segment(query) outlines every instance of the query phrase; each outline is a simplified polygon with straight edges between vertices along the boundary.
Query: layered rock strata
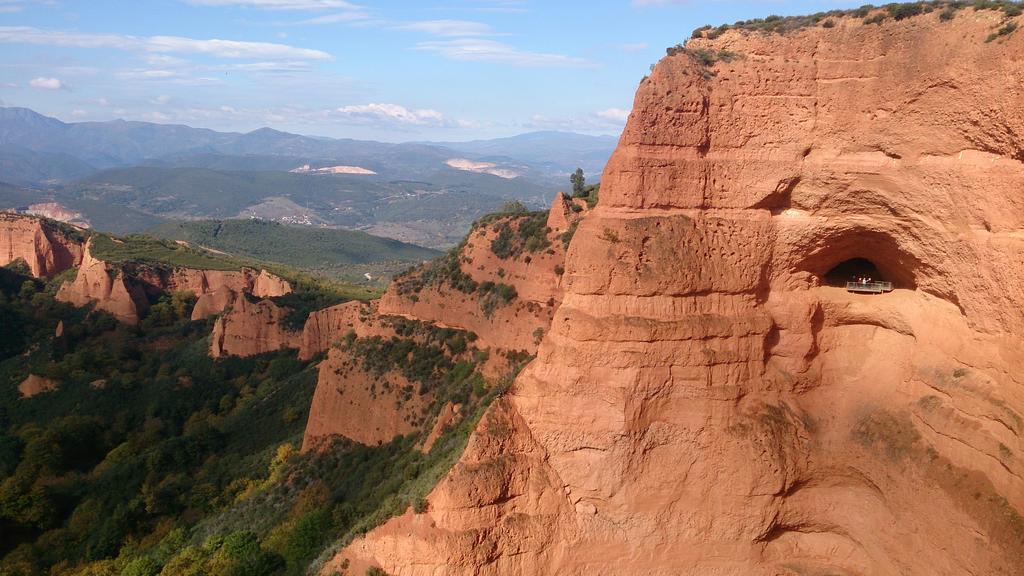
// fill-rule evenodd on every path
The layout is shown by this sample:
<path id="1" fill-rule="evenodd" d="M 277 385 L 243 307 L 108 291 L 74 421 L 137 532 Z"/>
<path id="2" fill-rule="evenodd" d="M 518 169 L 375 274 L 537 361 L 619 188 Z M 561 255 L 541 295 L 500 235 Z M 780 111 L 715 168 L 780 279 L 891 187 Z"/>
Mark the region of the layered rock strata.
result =
<path id="1" fill-rule="evenodd" d="M 1003 12 L 965 10 L 948 22 L 936 12 L 874 26 L 854 17 L 780 36 L 728 31 L 714 40 L 700 39 L 660 62 L 637 91 L 634 110 L 602 180 L 600 205 L 580 225 L 567 254 L 562 302 L 534 360 L 482 421 L 458 464 L 430 495 L 428 512 L 396 518 L 354 542 L 325 569 L 378 567 L 398 576 L 449 574 L 900 575 L 1018 574 L 1024 563 L 1024 234 L 1024 92 L 1024 34 L 985 39 L 1005 24 Z M 897 289 L 884 295 L 857 295 L 826 284 L 830 270 L 854 258 L 868 259 Z M 730 57 L 704 64 L 722 49 Z"/>

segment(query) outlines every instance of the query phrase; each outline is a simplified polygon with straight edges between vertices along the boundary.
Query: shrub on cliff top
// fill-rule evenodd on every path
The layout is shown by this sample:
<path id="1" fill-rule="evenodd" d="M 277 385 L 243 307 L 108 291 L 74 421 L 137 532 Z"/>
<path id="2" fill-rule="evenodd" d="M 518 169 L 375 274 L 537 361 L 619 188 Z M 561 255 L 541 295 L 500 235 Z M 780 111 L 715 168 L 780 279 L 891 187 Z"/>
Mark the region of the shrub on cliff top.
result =
<path id="1" fill-rule="evenodd" d="M 1008 0 L 984 0 L 962 1 L 939 0 L 935 1 L 887 4 L 881 8 L 868 4 L 852 10 L 835 10 L 808 15 L 784 17 L 774 15 L 763 18 L 740 21 L 715 27 L 706 25 L 694 30 L 690 38 L 714 39 L 731 29 L 768 34 L 782 34 L 818 25 L 822 22 L 844 17 L 863 19 L 865 24 L 879 24 L 891 16 L 896 20 L 901 20 L 942 9 L 939 20 L 945 22 L 953 19 L 957 10 L 965 9 L 1002 11 L 1007 18 L 1014 18 L 1024 13 L 1021 2 Z"/>

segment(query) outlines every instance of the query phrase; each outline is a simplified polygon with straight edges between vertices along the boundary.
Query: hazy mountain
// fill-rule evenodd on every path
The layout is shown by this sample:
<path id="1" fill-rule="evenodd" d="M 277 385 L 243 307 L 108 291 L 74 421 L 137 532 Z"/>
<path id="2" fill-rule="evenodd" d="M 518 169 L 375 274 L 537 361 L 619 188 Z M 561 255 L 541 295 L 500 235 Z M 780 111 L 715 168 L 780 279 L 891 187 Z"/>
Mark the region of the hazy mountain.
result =
<path id="1" fill-rule="evenodd" d="M 538 131 L 505 138 L 459 142 L 434 142 L 429 144 L 445 147 L 462 153 L 476 156 L 483 160 L 499 161 L 503 159 L 512 159 L 538 167 L 542 166 L 554 172 L 563 172 L 567 174 L 581 166 L 593 180 L 597 180 L 618 140 L 618 136 L 593 136 L 561 131 Z"/>
<path id="2" fill-rule="evenodd" d="M 596 178 L 615 145 L 616 138 L 609 136 L 592 136 L 556 131 L 537 132 L 506 138 L 465 142 L 393 144 L 369 141 L 304 136 L 263 128 L 247 133 L 221 132 L 188 126 L 117 120 L 98 122 L 65 123 L 24 108 L 0 107 L 0 147 L 10 146 L 39 153 L 66 155 L 97 168 L 121 167 L 140 164 L 270 170 L 266 158 L 277 157 L 272 169 L 292 169 L 306 163 L 324 165 L 332 162 L 358 166 L 395 178 L 417 178 L 427 170 L 436 170 L 455 157 L 497 164 L 520 176 L 549 182 L 550 178 L 581 166 Z M 233 167 L 227 157 L 241 157 Z M 206 164 L 217 157 L 220 165 Z"/>
<path id="3" fill-rule="evenodd" d="M 95 167 L 69 154 L 41 152 L 32 150 L 19 146 L 9 145 L 0 145 L 0 179 L 13 184 L 26 184 L 69 181 L 86 176 L 96 171 Z"/>
<path id="4" fill-rule="evenodd" d="M 595 182 L 615 143 L 615 138 L 559 132 L 537 132 L 514 137 L 458 143 L 389 143 L 304 136 L 263 128 L 245 134 L 133 121 L 66 123 L 23 108 L 0 108 L 0 182 L 21 185 L 0 190 L 0 203 L 6 207 L 53 201 L 80 213 L 98 229 L 116 233 L 138 232 L 168 220 L 219 219 L 256 217 L 286 223 L 361 230 L 430 247 L 444 247 L 458 242 L 474 219 L 513 199 L 535 208 L 546 207 L 556 190 L 568 187 L 568 174 L 581 166 Z"/>

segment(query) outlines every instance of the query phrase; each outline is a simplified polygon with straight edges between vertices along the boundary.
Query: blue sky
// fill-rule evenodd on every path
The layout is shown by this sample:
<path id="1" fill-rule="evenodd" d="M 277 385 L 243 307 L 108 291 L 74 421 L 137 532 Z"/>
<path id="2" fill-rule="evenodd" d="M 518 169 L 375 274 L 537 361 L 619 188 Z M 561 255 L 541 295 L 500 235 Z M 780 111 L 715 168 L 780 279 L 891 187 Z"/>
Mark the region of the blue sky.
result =
<path id="1" fill-rule="evenodd" d="M 778 14 L 795 14 L 858 6 L 864 2 L 681 0 L 393 0 L 160 0 L 144 1 L 0 0 L 0 105 L 25 106 L 66 121 L 131 119 L 244 132 L 264 126 L 305 134 L 391 141 L 489 138 L 545 129 L 569 130 L 595 134 L 618 134 L 639 80 L 664 53 L 665 47 L 685 40 L 696 26 Z"/>

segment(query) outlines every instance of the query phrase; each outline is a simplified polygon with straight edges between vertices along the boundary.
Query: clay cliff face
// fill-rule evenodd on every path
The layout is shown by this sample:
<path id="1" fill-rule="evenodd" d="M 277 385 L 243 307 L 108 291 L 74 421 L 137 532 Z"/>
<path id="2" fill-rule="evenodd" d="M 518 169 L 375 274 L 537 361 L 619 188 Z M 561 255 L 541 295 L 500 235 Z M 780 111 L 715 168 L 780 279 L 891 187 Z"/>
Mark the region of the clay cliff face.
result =
<path id="1" fill-rule="evenodd" d="M 44 220 L 32 217 L 0 212 L 0 267 L 18 260 L 24 261 L 33 275 L 37 277 L 50 277 L 80 264 L 82 257 L 82 248 L 78 241 L 70 238 L 61 230 Z"/>
<path id="2" fill-rule="evenodd" d="M 230 356 L 250 356 L 292 347 L 301 335 L 286 328 L 285 320 L 288 310 L 278 306 L 269 300 L 250 301 L 246 294 L 233 293 L 226 301 L 227 312 L 215 320 L 211 338 L 210 355 L 215 358 Z"/>
<path id="3" fill-rule="evenodd" d="M 351 544 L 328 569 L 347 559 L 356 570 L 372 564 L 399 576 L 447 574 L 900 575 L 1019 574 L 1024 562 L 1024 239 L 1024 34 L 984 42 L 1001 25 L 999 12 L 963 10 L 949 23 L 934 13 L 876 26 L 851 17 L 781 36 L 733 32 L 689 45 L 736 52 L 741 58 L 705 68 L 683 53 L 663 59 L 638 89 L 633 113 L 602 179 L 600 205 L 581 223 L 566 258 L 563 300 L 534 360 L 482 421 L 461 460 L 431 494 L 428 512 L 396 518 Z M 857 295 L 826 285 L 825 277 L 836 265 L 854 258 L 868 259 L 898 289 L 885 295 Z"/>
<path id="4" fill-rule="evenodd" d="M 585 203 L 576 213 L 571 209 L 572 203 L 559 192 L 546 221 L 549 232 L 543 233 L 550 245 L 534 252 L 526 250 L 501 258 L 495 253 L 493 246 L 502 225 L 518 225 L 526 219 L 521 216 L 509 216 L 479 225 L 471 231 L 457 256 L 457 265 L 460 272 L 478 284 L 502 284 L 513 287 L 516 295 L 510 302 L 502 302 L 490 309 L 481 303 L 488 297 L 477 290 L 463 291 L 456 289 L 449 283 L 432 281 L 414 291 L 405 289 L 407 280 L 400 279 L 391 285 L 379 302 L 380 314 L 408 317 L 474 332 L 480 338 L 481 346 L 504 350 L 534 353 L 543 335 L 550 325 L 553 314 L 562 297 L 562 271 L 565 260 L 565 245 L 561 237 L 572 224 L 582 220 L 585 214 Z"/>

